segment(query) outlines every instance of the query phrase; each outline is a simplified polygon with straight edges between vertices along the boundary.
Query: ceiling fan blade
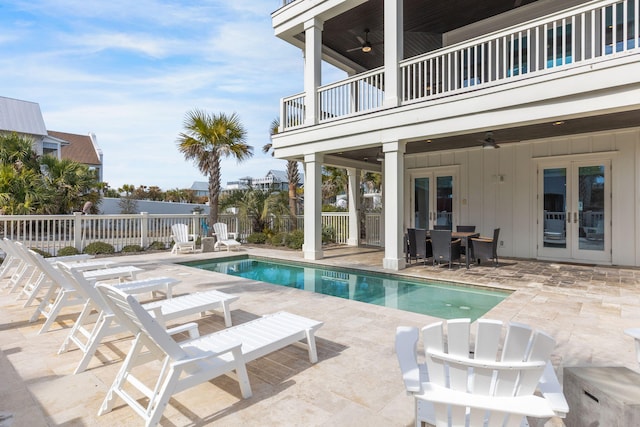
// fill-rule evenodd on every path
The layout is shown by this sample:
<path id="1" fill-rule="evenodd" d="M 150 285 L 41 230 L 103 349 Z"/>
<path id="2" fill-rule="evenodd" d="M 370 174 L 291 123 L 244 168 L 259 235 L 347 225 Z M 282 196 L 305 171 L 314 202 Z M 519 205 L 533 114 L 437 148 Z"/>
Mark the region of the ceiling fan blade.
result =
<path id="1" fill-rule="evenodd" d="M 364 38 L 360 36 L 356 36 L 356 38 L 361 45 L 363 45 L 365 43 L 365 39 Z"/>
<path id="2" fill-rule="evenodd" d="M 350 52 L 362 50 L 362 47 L 360 46 L 358 47 L 357 47 L 346 50 L 346 52 Z"/>

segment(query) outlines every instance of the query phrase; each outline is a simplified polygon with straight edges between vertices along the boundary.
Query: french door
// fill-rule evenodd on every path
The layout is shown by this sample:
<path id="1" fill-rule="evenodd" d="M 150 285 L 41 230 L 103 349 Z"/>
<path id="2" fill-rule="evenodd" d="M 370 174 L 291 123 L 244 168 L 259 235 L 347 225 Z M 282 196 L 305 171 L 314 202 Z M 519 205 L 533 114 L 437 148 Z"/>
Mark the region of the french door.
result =
<path id="1" fill-rule="evenodd" d="M 426 172 L 414 173 L 411 179 L 411 184 L 412 192 L 410 201 L 411 205 L 410 212 L 414 215 L 411 219 L 412 227 L 417 228 L 432 229 L 438 226 L 452 230 L 457 214 L 455 204 L 455 188 L 456 182 L 455 173 L 450 170 L 443 170 L 436 172 Z"/>
<path id="2" fill-rule="evenodd" d="M 611 261 L 611 195 L 610 160 L 586 160 L 582 161 L 550 161 L 539 164 L 538 171 L 538 257 L 580 261 L 593 261 L 607 263 Z"/>

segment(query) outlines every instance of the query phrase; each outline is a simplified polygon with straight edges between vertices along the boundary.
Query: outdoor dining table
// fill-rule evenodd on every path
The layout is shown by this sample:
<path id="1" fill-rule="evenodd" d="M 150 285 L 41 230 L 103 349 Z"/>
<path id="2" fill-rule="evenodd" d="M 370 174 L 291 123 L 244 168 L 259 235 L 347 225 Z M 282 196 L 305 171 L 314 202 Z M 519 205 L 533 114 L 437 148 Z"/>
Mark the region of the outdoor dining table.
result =
<path id="1" fill-rule="evenodd" d="M 466 268 L 468 269 L 470 265 L 469 260 L 473 253 L 473 250 L 470 238 L 479 237 L 481 233 L 475 232 L 464 232 L 452 231 L 452 239 L 460 239 L 462 244 L 466 248 L 465 257 Z M 427 232 L 427 238 L 429 238 L 429 232 Z"/>

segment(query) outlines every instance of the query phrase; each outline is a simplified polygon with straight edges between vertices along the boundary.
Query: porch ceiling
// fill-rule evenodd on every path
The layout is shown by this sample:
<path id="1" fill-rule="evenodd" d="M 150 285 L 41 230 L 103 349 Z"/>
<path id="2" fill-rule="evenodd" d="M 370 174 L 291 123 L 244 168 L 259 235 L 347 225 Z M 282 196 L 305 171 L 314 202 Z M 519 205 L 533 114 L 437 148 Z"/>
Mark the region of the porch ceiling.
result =
<path id="1" fill-rule="evenodd" d="M 531 0 L 404 0 L 404 57 L 409 58 L 442 47 L 443 34 L 453 30 L 537 1 Z M 384 0 L 370 0 L 325 22 L 322 36 L 323 46 L 359 65 L 366 70 L 376 68 L 383 65 L 383 12 Z M 364 29 L 370 29 L 368 39 L 373 48 L 371 52 L 365 53 L 359 49 L 365 36 Z M 297 38 L 304 41 L 304 34 L 298 34 Z"/>
<path id="2" fill-rule="evenodd" d="M 585 133 L 627 128 L 640 126 L 640 110 L 629 111 L 583 118 L 567 119 L 561 124 L 547 123 L 518 127 L 492 130 L 497 144 L 503 146 L 509 143 Z M 430 140 L 424 139 L 407 143 L 406 154 L 411 154 L 480 147 L 485 136 L 484 132 L 452 136 Z M 381 147 L 371 147 L 369 148 L 342 152 L 333 155 L 353 160 L 377 163 L 376 158 Z"/>

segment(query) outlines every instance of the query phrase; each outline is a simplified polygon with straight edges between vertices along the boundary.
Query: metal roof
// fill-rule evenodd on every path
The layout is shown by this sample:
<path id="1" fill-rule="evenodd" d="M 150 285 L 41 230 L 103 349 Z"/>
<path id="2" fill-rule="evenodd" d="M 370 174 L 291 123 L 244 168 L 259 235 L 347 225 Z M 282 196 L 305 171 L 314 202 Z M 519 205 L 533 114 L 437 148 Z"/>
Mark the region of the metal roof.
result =
<path id="1" fill-rule="evenodd" d="M 0 97 L 0 131 L 6 131 L 39 136 L 47 136 L 47 131 L 39 104 L 32 102 L 3 97 Z"/>

